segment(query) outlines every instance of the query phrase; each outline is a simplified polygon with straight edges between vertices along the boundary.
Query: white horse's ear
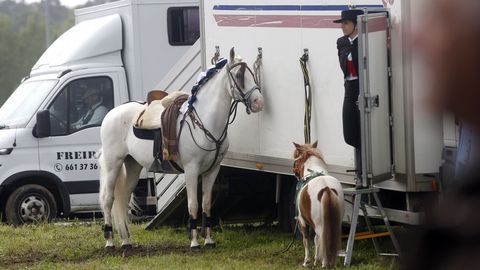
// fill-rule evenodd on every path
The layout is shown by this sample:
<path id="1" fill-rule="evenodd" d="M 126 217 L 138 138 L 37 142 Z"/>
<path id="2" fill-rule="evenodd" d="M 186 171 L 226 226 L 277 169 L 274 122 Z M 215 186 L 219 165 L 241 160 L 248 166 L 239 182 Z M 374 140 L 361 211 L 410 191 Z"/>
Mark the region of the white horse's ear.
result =
<path id="1" fill-rule="evenodd" d="M 232 47 L 230 51 L 230 63 L 233 63 L 235 59 L 235 54 L 234 47 Z"/>
<path id="2" fill-rule="evenodd" d="M 301 147 L 300 145 L 294 142 L 293 141 L 293 146 L 294 144 L 295 148 L 297 148 L 297 149 Z"/>
<path id="3" fill-rule="evenodd" d="M 314 148 L 317 148 L 318 144 L 318 140 L 316 141 L 312 144 L 313 149 Z"/>

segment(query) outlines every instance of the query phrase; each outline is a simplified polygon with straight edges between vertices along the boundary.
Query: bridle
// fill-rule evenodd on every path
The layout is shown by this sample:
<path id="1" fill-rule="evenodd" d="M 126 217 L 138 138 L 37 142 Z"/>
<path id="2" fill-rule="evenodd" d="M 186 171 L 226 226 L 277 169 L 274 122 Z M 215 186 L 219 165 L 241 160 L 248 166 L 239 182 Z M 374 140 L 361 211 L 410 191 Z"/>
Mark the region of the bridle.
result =
<path id="1" fill-rule="evenodd" d="M 302 154 L 300 155 L 294 159 L 293 167 L 293 171 L 297 179 L 302 179 L 304 175 L 304 164 L 306 160 L 309 157 L 304 157 L 305 154 Z"/>
<path id="2" fill-rule="evenodd" d="M 216 163 L 218 158 L 221 146 L 227 137 L 228 126 L 233 123 L 236 117 L 238 103 L 241 102 L 245 105 L 247 114 L 251 114 L 251 104 L 249 100 L 250 97 L 255 90 L 261 91 L 254 74 L 245 62 L 239 62 L 227 67 L 230 89 L 230 94 L 233 100 L 230 106 L 229 113 L 225 126 L 220 136 L 217 138 L 205 127 L 196 110 L 193 106 L 189 108 L 182 118 L 180 130 L 178 136 L 179 139 L 183 129 L 184 123 L 188 126 L 192 139 L 199 148 L 207 152 L 211 152 L 215 151 L 215 157 L 208 169 L 204 172 L 210 171 Z M 254 80 L 255 84 L 248 92 L 243 92 L 238 82 L 232 73 L 232 69 L 237 66 L 241 66 L 250 72 Z M 204 134 L 208 140 L 215 144 L 215 147 L 211 149 L 204 148 L 197 143 L 193 134 L 191 125 L 185 118 L 190 117 L 194 129 L 197 125 L 204 133 Z M 235 98 L 235 93 L 239 94 L 240 98 Z"/>
<path id="3" fill-rule="evenodd" d="M 258 81 L 256 77 L 252 71 L 245 62 L 239 62 L 226 67 L 227 69 L 230 87 L 230 92 L 233 99 L 233 103 L 242 102 L 246 106 L 246 110 L 247 114 L 251 114 L 251 106 L 250 97 L 255 90 L 258 90 L 261 94 L 261 89 L 259 85 Z M 234 68 L 238 66 L 240 66 L 249 72 L 252 76 L 254 80 L 255 84 L 251 89 L 245 92 L 241 90 L 241 88 L 238 82 L 232 72 L 233 67 Z M 241 98 L 236 98 L 235 92 Z"/>

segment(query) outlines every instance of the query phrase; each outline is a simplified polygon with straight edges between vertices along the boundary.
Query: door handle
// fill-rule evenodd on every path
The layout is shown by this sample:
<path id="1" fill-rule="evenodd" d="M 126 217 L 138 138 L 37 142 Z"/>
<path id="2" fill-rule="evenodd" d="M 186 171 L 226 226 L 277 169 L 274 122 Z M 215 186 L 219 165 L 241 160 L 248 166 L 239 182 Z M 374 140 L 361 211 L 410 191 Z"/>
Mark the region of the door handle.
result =
<path id="1" fill-rule="evenodd" d="M 376 96 L 371 97 L 371 103 L 372 107 L 379 107 L 380 103 L 379 105 L 379 95 L 374 95 Z"/>
<path id="2" fill-rule="evenodd" d="M 379 95 L 370 96 L 369 94 L 365 94 L 365 112 L 370 113 L 372 109 L 372 108 L 377 107 L 377 108 L 380 106 Z"/>

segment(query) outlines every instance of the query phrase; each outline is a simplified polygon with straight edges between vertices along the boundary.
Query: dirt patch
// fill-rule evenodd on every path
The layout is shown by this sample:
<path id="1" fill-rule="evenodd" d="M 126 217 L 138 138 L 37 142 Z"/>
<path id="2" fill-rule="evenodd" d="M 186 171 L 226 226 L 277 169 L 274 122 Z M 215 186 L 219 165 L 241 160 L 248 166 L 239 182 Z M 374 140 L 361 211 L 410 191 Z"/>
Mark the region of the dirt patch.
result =
<path id="1" fill-rule="evenodd" d="M 121 248 L 117 248 L 113 251 L 105 251 L 103 256 L 120 256 L 127 257 L 136 256 L 140 257 L 160 255 L 169 254 L 175 253 L 182 254 L 190 253 L 190 249 L 186 246 L 173 244 L 169 244 L 153 245 L 133 245 L 130 249 L 124 250 Z"/>
<path id="2" fill-rule="evenodd" d="M 31 250 L 32 251 L 26 251 L 20 256 L 17 254 L 12 254 L 12 256 L 6 256 L 0 260 L 0 265 L 4 266 L 8 268 L 15 266 L 22 267 L 33 265 L 40 262 L 65 263 L 80 263 L 89 260 L 101 258 L 109 256 L 130 257 L 134 256 L 141 257 L 153 256 L 165 254 L 170 254 L 174 253 L 194 255 L 195 253 L 191 252 L 188 246 L 166 243 L 167 244 L 153 245 L 134 245 L 129 249 L 126 252 L 119 247 L 108 251 L 104 249 L 92 251 L 88 254 L 74 258 L 68 258 L 62 257 L 56 254 L 49 254 Z"/>

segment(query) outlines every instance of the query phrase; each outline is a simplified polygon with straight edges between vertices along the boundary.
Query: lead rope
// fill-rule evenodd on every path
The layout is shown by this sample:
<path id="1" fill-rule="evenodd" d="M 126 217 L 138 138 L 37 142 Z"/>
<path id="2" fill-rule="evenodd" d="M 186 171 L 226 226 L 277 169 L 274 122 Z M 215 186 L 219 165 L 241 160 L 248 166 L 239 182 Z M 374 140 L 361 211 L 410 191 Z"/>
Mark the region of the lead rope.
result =
<path id="1" fill-rule="evenodd" d="M 298 220 L 295 224 L 295 226 L 291 241 L 290 242 L 287 246 L 287 247 L 280 251 L 278 251 L 272 254 L 273 256 L 277 256 L 283 253 L 286 253 L 292 246 L 295 240 L 295 237 L 298 226 Z"/>
<path id="2" fill-rule="evenodd" d="M 308 55 L 308 49 L 304 49 L 304 53 L 299 60 L 304 80 L 305 102 L 304 128 L 305 143 L 310 143 L 311 139 L 311 130 L 310 126 L 311 120 L 311 104 L 312 106 L 311 91 L 307 63 L 309 58 Z M 286 248 L 273 254 L 274 256 L 279 255 L 286 252 L 290 249 L 293 244 L 295 239 L 295 235 L 298 228 L 298 220 L 295 216 L 296 221 L 294 230 L 291 242 L 287 246 Z"/>
<path id="3" fill-rule="evenodd" d="M 305 103 L 304 127 L 304 131 L 305 143 L 310 143 L 311 141 L 311 109 L 312 103 L 311 90 L 309 78 L 309 74 L 307 66 L 307 63 L 309 58 L 308 53 L 308 49 L 304 49 L 304 53 L 300 58 L 299 60 L 303 75 L 304 81 Z"/>
<path id="4" fill-rule="evenodd" d="M 254 77 L 256 81 L 257 86 L 262 87 L 261 84 L 261 74 L 262 58 L 263 52 L 262 54 L 262 49 L 263 48 L 259 47 L 257 57 L 253 65 L 253 69 Z"/>

